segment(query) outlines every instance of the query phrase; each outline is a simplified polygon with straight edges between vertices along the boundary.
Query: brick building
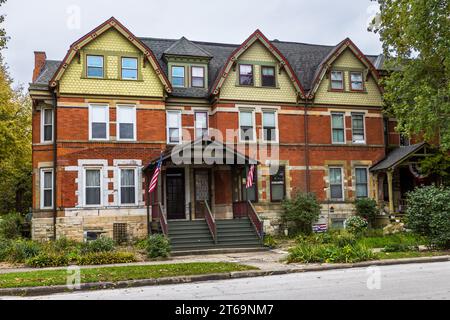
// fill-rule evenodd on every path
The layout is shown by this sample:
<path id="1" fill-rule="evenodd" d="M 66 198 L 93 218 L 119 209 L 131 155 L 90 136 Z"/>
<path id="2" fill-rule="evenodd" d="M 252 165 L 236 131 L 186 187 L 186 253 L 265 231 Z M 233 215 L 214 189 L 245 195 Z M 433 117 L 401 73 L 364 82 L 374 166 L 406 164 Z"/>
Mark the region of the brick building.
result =
<path id="1" fill-rule="evenodd" d="M 42 240 L 64 235 L 79 240 L 100 234 L 117 237 L 120 229 L 128 239 L 142 237 L 147 234 L 147 213 L 167 232 L 167 224 L 179 222 L 178 229 L 189 228 L 188 222 L 206 223 L 217 243 L 221 241 L 216 228 L 234 218 L 248 216 L 259 231 L 263 222 L 266 233 L 279 231 L 280 202 L 298 192 L 314 192 L 323 204 L 321 222 L 338 228 L 352 212 L 354 198 L 369 197 L 381 200 L 389 190 L 383 187 L 385 176 L 369 170 L 386 157 L 388 146 L 400 146 L 400 137 L 394 132 L 394 119 L 386 119 L 382 113 L 383 102 L 379 79 L 383 66 L 382 56 L 364 55 L 349 38 L 334 46 L 327 46 L 269 40 L 258 30 L 240 45 L 191 41 L 185 38 L 174 40 L 136 37 L 116 19 L 111 18 L 72 45 L 62 61 L 47 60 L 44 52 L 35 52 L 35 67 L 30 92 L 33 102 L 33 238 Z M 203 150 L 212 145 L 242 162 L 238 164 L 200 163 L 175 165 L 169 150 L 192 141 L 200 141 Z M 149 180 L 162 153 L 164 157 L 161 178 L 156 192 L 150 197 L 147 192 Z M 257 163 L 253 187 L 246 189 L 246 177 L 252 163 Z M 235 136 L 226 135 L 227 130 L 235 132 Z"/>

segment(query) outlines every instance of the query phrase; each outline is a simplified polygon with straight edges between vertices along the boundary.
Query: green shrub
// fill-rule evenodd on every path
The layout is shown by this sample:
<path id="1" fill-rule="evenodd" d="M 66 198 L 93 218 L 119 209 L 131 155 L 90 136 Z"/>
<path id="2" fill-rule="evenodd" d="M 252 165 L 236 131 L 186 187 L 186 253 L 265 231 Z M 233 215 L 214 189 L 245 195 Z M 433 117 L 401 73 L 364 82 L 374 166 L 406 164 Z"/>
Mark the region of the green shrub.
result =
<path id="1" fill-rule="evenodd" d="M 396 244 L 390 244 L 384 247 L 383 252 L 387 252 L 391 253 L 396 252 L 405 252 L 418 251 L 418 247 L 414 246 L 411 246 L 407 244 L 398 243 Z"/>
<path id="2" fill-rule="evenodd" d="M 0 217 L 0 238 L 6 239 L 10 239 L 12 240 L 20 238 L 22 235 L 22 227 L 24 220 L 21 214 L 17 213 L 11 213 Z"/>
<path id="3" fill-rule="evenodd" d="M 111 252 L 115 250 L 115 244 L 114 240 L 111 239 L 106 237 L 101 237 L 96 240 L 90 241 L 82 244 L 81 249 L 81 253 L 83 254 L 94 253 L 107 252 Z"/>
<path id="4" fill-rule="evenodd" d="M 333 240 L 333 244 L 341 248 L 347 246 L 352 246 L 356 245 L 357 241 L 356 237 L 352 234 L 348 233 L 344 233 L 334 236 Z"/>
<path id="5" fill-rule="evenodd" d="M 352 263 L 376 259 L 376 255 L 372 251 L 361 245 L 348 245 L 341 247 L 332 244 L 324 245 L 300 244 L 293 248 L 289 251 L 288 262 L 291 263 Z"/>
<path id="6" fill-rule="evenodd" d="M 408 194 L 407 198 L 408 204 L 406 219 L 408 228 L 421 235 L 427 238 L 430 246 L 445 249 L 450 248 L 450 187 L 444 187 L 429 186 L 418 188 Z"/>
<path id="7" fill-rule="evenodd" d="M 0 237 L 0 262 L 3 262 L 8 260 L 9 254 L 11 249 L 11 245 L 12 241 L 7 239 L 1 239 Z"/>
<path id="8" fill-rule="evenodd" d="M 313 194 L 298 193 L 290 200 L 285 200 L 283 203 L 283 209 L 282 218 L 289 228 L 292 228 L 294 233 L 299 232 L 306 234 L 312 234 L 312 224 L 318 220 L 321 212 L 321 207 L 316 198 Z"/>
<path id="9" fill-rule="evenodd" d="M 96 253 L 90 253 L 83 255 L 79 256 L 76 261 L 78 265 L 98 265 L 115 264 L 130 263 L 138 261 L 133 253 L 121 252 L 98 252 Z"/>
<path id="10" fill-rule="evenodd" d="M 266 235 L 264 238 L 264 245 L 267 247 L 272 248 L 276 248 L 278 245 L 278 241 L 271 235 Z"/>
<path id="11" fill-rule="evenodd" d="M 379 210 L 376 201 L 372 199 L 368 198 L 360 198 L 362 199 L 358 199 L 355 201 L 355 205 L 356 211 L 358 216 L 363 218 L 368 221 L 373 225 L 375 221 L 376 216 L 379 214 Z"/>
<path id="12" fill-rule="evenodd" d="M 169 240 L 164 236 L 162 235 L 151 235 L 145 240 L 145 244 L 143 245 L 147 254 L 148 258 L 154 259 L 157 258 L 166 258 L 170 256 L 171 249 Z"/>
<path id="13" fill-rule="evenodd" d="M 26 265 L 29 267 L 36 268 L 59 267 L 68 266 L 70 261 L 70 259 L 67 255 L 63 254 L 52 254 L 46 253 L 44 252 L 32 258 L 26 260 Z"/>
<path id="14" fill-rule="evenodd" d="M 32 258 L 36 256 L 40 253 L 42 248 L 40 244 L 36 242 L 28 240 L 17 240 L 12 243 L 8 255 L 8 261 L 15 263 L 24 263 L 28 259 Z"/>
<path id="15" fill-rule="evenodd" d="M 346 220 L 346 230 L 350 233 L 356 236 L 361 236 L 368 228 L 368 222 L 364 219 L 360 217 L 356 216 L 353 216 Z"/>

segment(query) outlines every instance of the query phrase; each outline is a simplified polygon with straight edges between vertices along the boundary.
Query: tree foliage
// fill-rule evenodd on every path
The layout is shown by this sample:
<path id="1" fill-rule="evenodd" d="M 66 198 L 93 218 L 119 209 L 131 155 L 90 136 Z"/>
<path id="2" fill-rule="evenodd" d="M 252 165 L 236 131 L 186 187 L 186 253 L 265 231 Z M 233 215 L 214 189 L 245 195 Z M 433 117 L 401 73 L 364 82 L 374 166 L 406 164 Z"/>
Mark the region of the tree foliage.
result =
<path id="1" fill-rule="evenodd" d="M 379 21 L 372 30 L 380 34 L 387 63 L 387 69 L 391 71 L 383 82 L 388 113 L 398 119 L 398 130 L 407 136 L 419 135 L 431 143 L 436 144 L 440 137 L 440 147 L 445 151 L 450 150 L 450 84 L 449 80 L 450 72 L 450 0 L 378 0 L 380 7 Z"/>
<path id="2" fill-rule="evenodd" d="M 316 198 L 314 194 L 299 193 L 293 197 L 293 199 L 283 201 L 283 207 L 284 211 L 282 215 L 282 218 L 289 226 L 294 228 L 294 232 L 301 232 L 305 234 L 310 234 L 312 231 L 312 224 L 318 220 L 321 212 L 321 207 Z"/>

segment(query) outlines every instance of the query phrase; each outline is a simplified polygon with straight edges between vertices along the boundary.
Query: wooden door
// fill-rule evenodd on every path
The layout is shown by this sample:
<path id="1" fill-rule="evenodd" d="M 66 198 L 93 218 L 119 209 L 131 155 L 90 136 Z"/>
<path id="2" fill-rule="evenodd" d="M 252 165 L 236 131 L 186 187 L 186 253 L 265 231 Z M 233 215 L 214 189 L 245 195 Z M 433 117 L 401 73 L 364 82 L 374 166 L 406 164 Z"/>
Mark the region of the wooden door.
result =
<path id="1" fill-rule="evenodd" d="M 170 220 L 181 220 L 186 219 L 185 204 L 185 184 L 184 169 L 169 169 L 166 174 L 167 200 L 167 218 Z"/>

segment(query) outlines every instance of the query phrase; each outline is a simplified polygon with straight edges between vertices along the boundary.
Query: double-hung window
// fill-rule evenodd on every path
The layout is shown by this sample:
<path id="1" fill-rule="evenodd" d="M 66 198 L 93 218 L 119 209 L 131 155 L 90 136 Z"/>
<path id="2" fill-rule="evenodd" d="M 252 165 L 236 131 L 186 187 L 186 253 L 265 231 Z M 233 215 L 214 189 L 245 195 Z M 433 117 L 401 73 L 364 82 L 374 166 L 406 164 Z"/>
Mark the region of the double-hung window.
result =
<path id="1" fill-rule="evenodd" d="M 342 201 L 344 200 L 343 187 L 343 169 L 341 168 L 330 168 L 329 170 L 329 174 L 330 196 L 331 200 L 335 200 Z"/>
<path id="2" fill-rule="evenodd" d="M 254 112 L 252 111 L 240 111 L 239 122 L 240 120 L 240 141 L 250 142 L 254 142 L 255 141 L 255 137 L 254 116 Z"/>
<path id="3" fill-rule="evenodd" d="M 278 141 L 277 132 L 277 113 L 274 111 L 263 111 L 263 127 L 264 141 L 267 142 L 274 142 Z"/>
<path id="4" fill-rule="evenodd" d="M 197 139 L 202 138 L 208 135 L 208 112 L 195 112 L 195 138 Z"/>
<path id="5" fill-rule="evenodd" d="M 101 182 L 101 175 L 102 169 L 85 169 L 85 206 L 101 206 L 102 202 L 101 197 L 101 189 L 102 191 Z"/>
<path id="6" fill-rule="evenodd" d="M 203 67 L 199 67 L 193 66 L 191 69 L 191 87 L 200 88 L 204 88 L 205 86 L 205 68 Z"/>
<path id="7" fill-rule="evenodd" d="M 272 175 L 270 179 L 271 187 L 271 202 L 279 202 L 283 200 L 284 200 L 286 194 L 285 185 L 285 167 L 280 167 L 278 171 L 275 175 Z"/>
<path id="8" fill-rule="evenodd" d="M 129 169 L 120 169 L 120 205 L 134 205 L 137 203 L 136 194 L 136 189 L 137 191 L 136 184 L 137 181 L 136 176 L 136 169 L 133 168 Z"/>
<path id="9" fill-rule="evenodd" d="M 331 118 L 332 116 L 332 142 L 335 144 L 341 144 L 345 143 L 345 114 L 343 113 L 332 113 Z"/>
<path id="10" fill-rule="evenodd" d="M 182 141 L 182 137 L 181 116 L 181 112 L 179 111 L 168 111 L 167 114 L 167 128 L 168 144 L 180 144 Z"/>
<path id="11" fill-rule="evenodd" d="M 364 121 L 365 123 L 365 118 L 364 114 L 352 114 L 352 129 L 353 143 L 360 143 L 364 144 L 365 142 L 365 128 Z"/>
<path id="12" fill-rule="evenodd" d="M 249 86 L 253 86 L 254 82 L 253 71 L 253 66 L 251 65 L 241 64 L 243 65 L 239 65 L 239 83 L 240 85 Z"/>
<path id="13" fill-rule="evenodd" d="M 185 67 L 181 66 L 172 66 L 171 70 L 172 84 L 175 87 L 185 87 Z"/>
<path id="14" fill-rule="evenodd" d="M 341 71 L 331 71 L 331 89 L 334 90 L 344 90 L 344 73 Z"/>
<path id="15" fill-rule="evenodd" d="M 53 169 L 48 168 L 50 169 L 45 168 L 47 169 L 41 169 L 40 178 L 40 184 L 41 188 L 40 192 L 41 196 L 40 198 L 41 206 L 40 204 L 41 209 L 52 209 L 53 207 Z"/>
<path id="16" fill-rule="evenodd" d="M 128 58 L 124 57 L 123 59 L 122 57 L 122 74 L 121 76 L 123 80 L 138 80 L 138 59 L 136 58 Z"/>
<path id="17" fill-rule="evenodd" d="M 41 129 L 41 142 L 44 143 L 48 143 L 53 141 L 53 110 L 48 108 L 42 109 L 42 113 L 41 124 L 42 124 Z"/>
<path id="18" fill-rule="evenodd" d="M 136 106 L 117 106 L 117 124 L 118 140 L 132 141 L 136 140 Z"/>
<path id="19" fill-rule="evenodd" d="M 87 67 L 86 76 L 89 78 L 104 78 L 104 56 L 88 55 L 86 57 L 87 63 Z"/>
<path id="20" fill-rule="evenodd" d="M 355 173 L 356 183 L 355 181 L 356 187 L 356 197 L 359 198 L 367 198 L 368 196 L 368 172 L 367 168 L 357 168 L 355 169 Z"/>
<path id="21" fill-rule="evenodd" d="M 90 105 L 89 109 L 90 111 L 90 140 L 109 140 L 109 105 Z"/>
<path id="22" fill-rule="evenodd" d="M 262 84 L 263 87 L 274 87 L 276 86 L 275 67 L 262 66 L 261 70 Z"/>
<path id="23" fill-rule="evenodd" d="M 356 91 L 362 91 L 364 90 L 363 77 L 363 73 L 361 72 L 351 72 L 350 74 L 351 90 Z"/>

